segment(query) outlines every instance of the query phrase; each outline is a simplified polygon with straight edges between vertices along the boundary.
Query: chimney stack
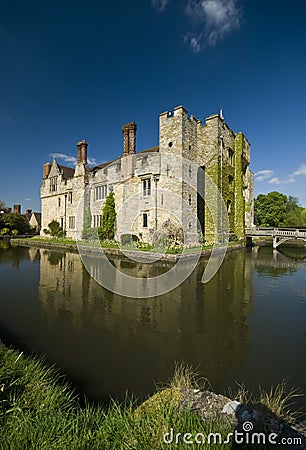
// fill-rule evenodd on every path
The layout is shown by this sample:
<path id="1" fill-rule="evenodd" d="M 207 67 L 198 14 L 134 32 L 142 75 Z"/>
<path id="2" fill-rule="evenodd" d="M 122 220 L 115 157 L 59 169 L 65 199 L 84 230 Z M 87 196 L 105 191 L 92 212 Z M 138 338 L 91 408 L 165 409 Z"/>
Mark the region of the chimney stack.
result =
<path id="1" fill-rule="evenodd" d="M 132 122 L 127 124 L 123 125 L 122 129 L 123 135 L 123 156 L 131 155 L 132 154 L 136 153 L 136 134 L 137 126 L 135 122 Z"/>
<path id="2" fill-rule="evenodd" d="M 14 213 L 16 213 L 20 214 L 21 212 L 21 205 L 19 204 L 15 204 L 14 207 Z"/>
<path id="3" fill-rule="evenodd" d="M 51 168 L 51 164 L 49 162 L 43 165 L 43 178 L 46 179 L 48 178 Z"/>
<path id="4" fill-rule="evenodd" d="M 127 156 L 129 153 L 129 132 L 128 125 L 123 125 L 122 129 L 123 135 L 123 156 Z"/>
<path id="5" fill-rule="evenodd" d="M 77 143 L 78 155 L 78 163 L 83 163 L 87 164 L 87 149 L 88 145 L 86 141 L 87 140 L 83 140 Z"/>
<path id="6" fill-rule="evenodd" d="M 128 124 L 129 134 L 129 154 L 135 154 L 136 152 L 136 134 L 137 126 L 135 122 L 133 122 Z"/>

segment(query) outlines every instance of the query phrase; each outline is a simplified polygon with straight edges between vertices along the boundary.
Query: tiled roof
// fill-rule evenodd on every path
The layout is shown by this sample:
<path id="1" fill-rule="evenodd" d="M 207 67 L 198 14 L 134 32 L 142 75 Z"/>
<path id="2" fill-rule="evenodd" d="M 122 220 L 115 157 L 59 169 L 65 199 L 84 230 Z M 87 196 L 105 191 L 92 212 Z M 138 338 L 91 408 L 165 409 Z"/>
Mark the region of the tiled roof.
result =
<path id="1" fill-rule="evenodd" d="M 58 164 L 59 170 L 62 172 L 63 176 L 64 179 L 73 178 L 74 174 L 74 168 L 72 168 L 61 165 Z"/>

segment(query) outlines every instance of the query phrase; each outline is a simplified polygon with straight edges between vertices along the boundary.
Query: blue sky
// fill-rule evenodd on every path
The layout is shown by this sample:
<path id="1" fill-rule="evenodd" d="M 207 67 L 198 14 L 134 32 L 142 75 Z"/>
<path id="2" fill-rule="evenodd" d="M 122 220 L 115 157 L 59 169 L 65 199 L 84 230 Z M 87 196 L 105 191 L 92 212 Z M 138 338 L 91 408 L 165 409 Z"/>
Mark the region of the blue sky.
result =
<path id="1" fill-rule="evenodd" d="M 59 153 L 58 162 L 73 164 L 76 153 L 76 142 L 85 138 L 89 143 L 88 153 L 92 163 L 102 163 L 122 154 L 122 123 L 137 121 L 137 150 L 158 145 L 158 114 L 182 104 L 200 120 L 222 108 L 225 119 L 234 131 L 243 131 L 251 143 L 251 168 L 255 174 L 255 195 L 275 190 L 296 196 L 306 208 L 306 141 L 304 136 L 306 120 L 306 2 L 302 0 L 181 0 L 87 1 L 11 1 L 0 4 L 0 134 L 1 155 L 0 176 L 0 197 L 10 206 L 19 202 L 23 207 L 40 211 L 39 191 L 44 163 L 52 160 L 52 154 Z"/>

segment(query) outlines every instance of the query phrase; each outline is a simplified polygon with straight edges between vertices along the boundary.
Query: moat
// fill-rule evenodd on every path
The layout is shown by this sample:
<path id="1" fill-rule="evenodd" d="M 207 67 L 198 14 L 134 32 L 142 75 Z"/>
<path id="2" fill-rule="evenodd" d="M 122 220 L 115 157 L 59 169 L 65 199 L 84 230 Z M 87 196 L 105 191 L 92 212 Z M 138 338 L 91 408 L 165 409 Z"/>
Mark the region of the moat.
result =
<path id="1" fill-rule="evenodd" d="M 79 392 L 87 395 L 90 399 L 108 401 L 110 397 L 123 400 L 126 391 L 142 399 L 155 390 L 154 382 L 165 382 L 172 375 L 175 361 L 191 364 L 208 380 L 216 391 L 225 393 L 228 387 L 236 390 L 236 383 L 244 383 L 255 395 L 259 384 L 267 389 L 287 378 L 290 384 L 306 394 L 306 247 L 275 250 L 269 247 L 261 247 L 248 250 L 236 250 L 228 253 L 219 271 L 207 285 L 200 282 L 206 260 L 201 260 L 188 279 L 173 291 L 158 297 L 146 299 L 135 299 L 119 296 L 104 289 L 89 276 L 77 253 L 25 247 L 10 247 L 8 243 L 2 241 L 0 251 L 0 278 L 1 288 L 0 313 L 0 337 L 4 342 L 25 350 L 45 355 L 48 361 L 54 363 L 65 372 Z M 113 258 L 113 264 L 130 273 L 146 276 L 148 265 Z M 156 263 L 150 270 L 160 273 L 169 269 L 166 263 Z M 306 404 L 305 398 L 299 400 L 299 407 Z"/>

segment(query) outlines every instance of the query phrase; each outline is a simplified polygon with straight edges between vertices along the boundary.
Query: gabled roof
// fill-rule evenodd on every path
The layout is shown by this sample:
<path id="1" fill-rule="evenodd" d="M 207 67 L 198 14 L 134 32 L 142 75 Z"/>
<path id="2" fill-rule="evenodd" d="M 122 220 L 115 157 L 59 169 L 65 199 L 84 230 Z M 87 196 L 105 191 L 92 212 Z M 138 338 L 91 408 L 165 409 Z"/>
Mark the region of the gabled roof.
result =
<path id="1" fill-rule="evenodd" d="M 64 179 L 73 178 L 75 169 L 70 167 L 65 166 L 57 164 L 59 169 L 62 174 Z"/>
<path id="2" fill-rule="evenodd" d="M 33 212 L 32 215 L 34 215 L 35 218 L 38 224 L 41 225 L 41 213 L 37 212 Z"/>

